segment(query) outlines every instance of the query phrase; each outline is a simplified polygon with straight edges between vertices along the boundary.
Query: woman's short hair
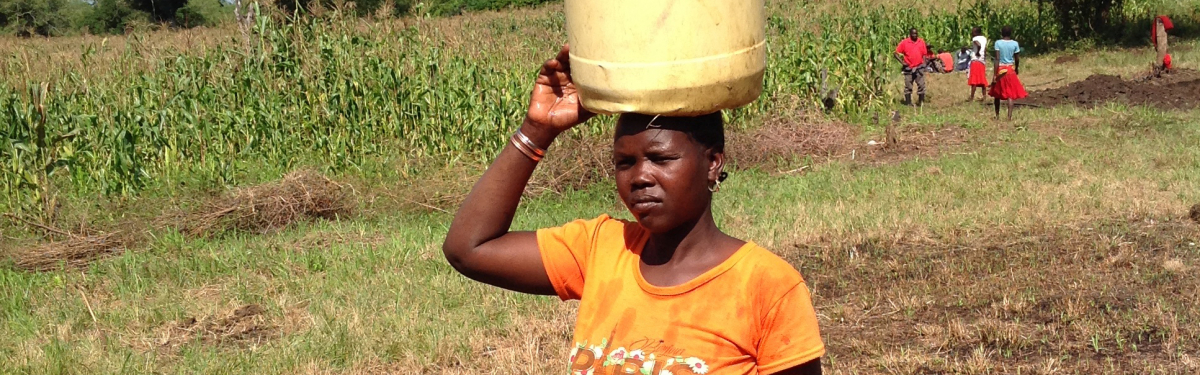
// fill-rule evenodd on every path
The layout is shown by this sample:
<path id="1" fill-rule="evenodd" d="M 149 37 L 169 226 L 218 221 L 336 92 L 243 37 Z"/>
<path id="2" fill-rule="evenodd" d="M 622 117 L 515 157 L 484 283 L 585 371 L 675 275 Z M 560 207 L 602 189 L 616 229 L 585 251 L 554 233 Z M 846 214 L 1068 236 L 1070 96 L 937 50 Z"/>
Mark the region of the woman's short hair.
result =
<path id="1" fill-rule="evenodd" d="M 633 113 L 625 113 L 620 115 L 615 136 L 634 134 L 648 128 L 658 128 L 679 131 L 687 135 L 692 141 L 696 142 L 706 149 L 721 153 L 725 153 L 724 121 L 721 111 L 693 117 L 658 116 Z"/>
<path id="2" fill-rule="evenodd" d="M 1011 37 L 1013 33 L 1013 28 L 1010 26 L 1003 26 L 1001 30 L 1001 36 L 1003 37 L 1007 37 L 1011 38 Z"/>

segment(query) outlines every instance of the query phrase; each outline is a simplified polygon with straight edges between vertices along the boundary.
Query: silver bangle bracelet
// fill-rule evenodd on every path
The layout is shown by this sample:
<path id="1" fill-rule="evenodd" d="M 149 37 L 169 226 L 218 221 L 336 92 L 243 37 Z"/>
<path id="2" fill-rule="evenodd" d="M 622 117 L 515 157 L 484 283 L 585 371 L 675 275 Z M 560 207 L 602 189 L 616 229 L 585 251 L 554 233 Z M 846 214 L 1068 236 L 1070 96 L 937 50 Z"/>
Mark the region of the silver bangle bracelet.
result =
<path id="1" fill-rule="evenodd" d="M 518 141 L 522 143 L 540 159 L 545 156 L 546 150 L 541 148 L 537 145 L 529 138 L 518 129 L 514 135 L 518 140 Z"/>
<path id="2" fill-rule="evenodd" d="M 539 162 L 542 158 L 542 156 L 537 154 L 534 150 L 529 148 L 527 145 L 522 142 L 515 133 L 510 139 L 510 143 L 520 152 L 530 159 L 535 162 Z M 516 134 L 520 134 L 519 132 Z"/>

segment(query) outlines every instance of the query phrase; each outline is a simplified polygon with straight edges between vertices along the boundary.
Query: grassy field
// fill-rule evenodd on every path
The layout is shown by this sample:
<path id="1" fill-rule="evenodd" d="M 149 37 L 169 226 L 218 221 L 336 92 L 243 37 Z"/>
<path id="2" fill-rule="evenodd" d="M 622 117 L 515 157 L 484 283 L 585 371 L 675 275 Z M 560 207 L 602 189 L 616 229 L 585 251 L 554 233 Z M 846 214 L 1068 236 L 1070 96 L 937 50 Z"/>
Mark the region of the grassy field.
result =
<path id="1" fill-rule="evenodd" d="M 1093 108 L 1019 108 L 1012 123 L 992 120 L 989 107 L 966 103 L 965 76 L 930 76 L 931 104 L 920 109 L 900 108 L 899 146 L 886 149 L 866 144 L 883 138 L 883 127 L 862 116 L 828 117 L 781 105 L 737 122 L 730 147 L 736 167 L 714 204 L 724 230 L 770 248 L 801 269 L 811 287 L 828 352 L 824 370 L 833 374 L 908 373 L 1152 373 L 1183 374 L 1200 372 L 1200 224 L 1186 217 L 1200 198 L 1200 110 L 1172 111 L 1108 104 Z M 20 270 L 11 259 L 0 265 L 0 373 L 52 373 L 561 374 L 574 321 L 573 303 L 506 292 L 469 281 L 452 270 L 439 253 L 450 213 L 493 151 L 485 148 L 453 157 L 380 152 L 361 155 L 351 168 L 323 168 L 320 155 L 288 165 L 260 163 L 264 156 L 245 157 L 235 180 L 225 185 L 202 173 L 177 175 L 172 183 L 152 182 L 135 196 L 65 193 L 57 225 L 64 228 L 124 224 L 151 227 L 163 213 L 197 204 L 225 189 L 275 179 L 296 165 L 316 165 L 353 192 L 354 214 L 341 220 L 303 221 L 277 232 L 232 231 L 198 237 L 177 229 L 155 229 L 138 245 L 84 267 L 42 272 Z M 604 213 L 628 218 L 604 172 L 605 128 L 584 129 L 553 148 L 514 226 L 531 230 Z M 22 65 L 35 80 L 73 70 L 95 82 L 138 69 L 116 62 L 168 60 L 186 40 L 207 48 L 239 39 L 237 31 L 222 29 L 103 41 L 82 37 L 42 46 L 10 42 L 9 68 L 16 70 L 21 50 L 32 56 L 60 53 L 50 69 L 32 59 Z M 450 51 L 481 32 L 503 45 L 537 44 L 493 59 L 514 65 L 540 61 L 535 52 L 554 43 L 529 39 L 549 12 L 540 8 L 419 22 L 420 37 L 441 39 Z M 1089 48 L 1072 50 L 1078 61 L 1054 64 L 1063 52 L 1045 53 L 1023 61 L 1022 78 L 1031 89 L 1055 88 L 1100 72 L 1132 77 L 1144 71 L 1152 54 L 1146 49 Z M 2 226 L 4 254 L 18 254 L 42 241 L 36 230 L 11 222 Z M 1182 42 L 1174 56 L 1180 68 L 1200 69 L 1197 42 Z M 93 56 L 110 65 L 83 64 L 75 47 L 108 43 Z"/>

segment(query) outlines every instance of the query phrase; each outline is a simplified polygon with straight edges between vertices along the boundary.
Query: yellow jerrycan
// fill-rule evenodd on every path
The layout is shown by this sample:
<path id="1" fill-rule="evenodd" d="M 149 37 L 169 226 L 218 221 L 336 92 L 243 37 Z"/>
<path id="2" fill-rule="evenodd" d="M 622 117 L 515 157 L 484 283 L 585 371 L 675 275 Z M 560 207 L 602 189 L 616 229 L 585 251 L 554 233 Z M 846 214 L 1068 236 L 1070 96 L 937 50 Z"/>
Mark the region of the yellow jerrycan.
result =
<path id="1" fill-rule="evenodd" d="M 564 0 L 572 76 L 585 108 L 594 112 L 608 114 L 633 112 L 653 115 L 694 116 L 749 104 L 761 94 L 763 75 L 766 65 L 765 30 L 766 16 L 764 0 Z"/>

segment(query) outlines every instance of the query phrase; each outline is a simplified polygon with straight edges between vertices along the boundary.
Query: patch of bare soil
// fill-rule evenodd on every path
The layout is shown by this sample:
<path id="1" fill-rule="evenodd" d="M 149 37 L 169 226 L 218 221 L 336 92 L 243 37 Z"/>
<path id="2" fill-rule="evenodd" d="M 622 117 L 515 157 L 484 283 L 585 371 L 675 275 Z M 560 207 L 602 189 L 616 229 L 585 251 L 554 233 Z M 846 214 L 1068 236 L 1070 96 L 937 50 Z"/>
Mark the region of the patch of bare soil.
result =
<path id="1" fill-rule="evenodd" d="M 959 233 L 933 238 L 898 233 L 892 237 L 796 244 L 780 253 L 803 272 L 811 288 L 829 353 L 856 361 L 839 361 L 832 366 L 833 373 L 874 373 L 886 368 L 888 373 L 1195 373 L 1200 370 L 1200 326 L 1191 323 L 1200 319 L 1195 303 L 1200 297 L 1200 278 L 1195 277 L 1200 263 L 1200 227 L 1184 218 L 1162 219 L 1115 219 L 1078 226 L 1022 229 L 1001 228 L 985 233 Z"/>
<path id="2" fill-rule="evenodd" d="M 1128 80 L 1112 75 L 1093 75 L 1082 81 L 1072 83 L 1063 87 L 1034 92 L 1027 98 L 1019 102 L 1039 106 L 1076 105 L 1084 107 L 1093 107 L 1108 102 L 1122 102 L 1134 105 L 1152 106 L 1164 109 L 1190 109 L 1200 107 L 1200 72 L 1189 69 L 1176 69 L 1157 77 L 1148 77 Z"/>
<path id="3" fill-rule="evenodd" d="M 755 168 L 766 171 L 776 171 L 805 160 L 818 162 L 830 160 L 851 152 L 857 146 L 858 128 L 849 124 L 832 122 L 811 122 L 802 120 L 782 119 L 767 120 L 763 125 L 748 132 L 734 132 L 730 134 L 726 144 L 727 153 L 738 168 L 745 169 Z"/>
<path id="4" fill-rule="evenodd" d="M 256 304 L 248 304 L 220 316 L 188 317 L 161 327 L 159 335 L 155 343 L 158 349 L 174 350 L 183 345 L 197 340 L 206 345 L 232 346 L 243 347 L 261 345 L 272 339 L 281 336 L 281 328 L 266 316 L 266 309 Z"/>
<path id="5" fill-rule="evenodd" d="M 770 172 L 782 173 L 797 172 L 811 167 L 815 164 L 833 161 L 849 161 L 872 165 L 893 163 L 920 157 L 932 157 L 947 151 L 956 149 L 967 142 L 969 130 L 959 127 L 949 127 L 933 130 L 914 129 L 905 127 L 897 131 L 895 144 L 887 144 L 886 137 L 881 136 L 879 140 L 864 140 L 860 138 L 859 127 L 845 123 L 810 123 L 786 120 L 772 120 L 748 133 L 734 133 L 728 143 L 729 153 L 739 168 L 755 168 Z"/>

